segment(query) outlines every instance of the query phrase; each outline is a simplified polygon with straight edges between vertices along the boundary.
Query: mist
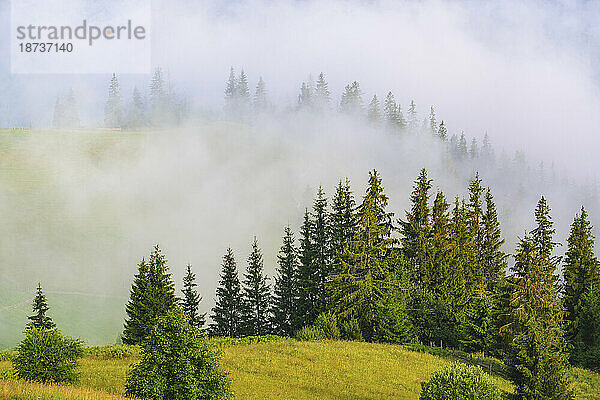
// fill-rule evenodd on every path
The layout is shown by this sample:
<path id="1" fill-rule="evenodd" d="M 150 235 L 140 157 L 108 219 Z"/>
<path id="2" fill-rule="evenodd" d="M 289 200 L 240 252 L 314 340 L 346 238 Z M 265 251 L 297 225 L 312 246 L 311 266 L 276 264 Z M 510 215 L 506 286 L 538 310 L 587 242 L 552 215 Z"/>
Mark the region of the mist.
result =
<path id="1" fill-rule="evenodd" d="M 7 127 L 30 125 L 40 129 L 26 134 L 3 133 L 0 142 L 0 277 L 0 347 L 17 343 L 38 281 L 43 283 L 58 326 L 93 343 L 113 342 L 121 329 L 125 304 L 137 264 L 157 243 L 164 250 L 179 289 L 186 263 L 191 263 L 203 298 L 201 312 L 211 310 L 223 253 L 231 245 L 241 273 L 255 235 L 264 253 L 266 273 L 273 277 L 282 230 L 288 223 L 297 234 L 305 208 L 310 207 L 319 184 L 330 198 L 338 179 L 349 178 L 358 201 L 363 195 L 370 168 L 379 170 L 395 217 L 404 217 L 412 184 L 421 168 L 427 168 L 435 189 L 443 190 L 448 198 L 465 195 L 467 182 L 477 170 L 497 200 L 507 252 L 512 252 L 518 236 L 532 228 L 534 207 L 542 193 L 548 198 L 557 230 L 557 240 L 564 242 L 570 222 L 582 204 L 589 208 L 594 226 L 600 225 L 595 179 L 600 151 L 597 132 L 600 121 L 600 99 L 598 88 L 599 32 L 592 24 L 600 14 L 598 6 L 591 3 L 495 2 L 483 6 L 461 2 L 255 2 L 153 2 L 152 61 L 166 70 L 175 88 L 192 101 L 192 119 L 176 128 L 141 133 L 49 130 L 56 96 L 74 88 L 85 126 L 100 126 L 109 75 L 10 75 L 6 59 L 0 65 L 0 124 Z M 300 83 L 325 72 L 335 106 L 346 83 L 360 81 L 365 103 L 376 93 L 381 100 L 390 89 L 404 110 L 414 98 L 422 120 L 432 104 L 453 135 L 462 132 L 481 141 L 486 131 L 496 150 L 495 164 L 467 162 L 448 168 L 442 145 L 428 137 L 396 137 L 361 121 L 336 114 L 324 116 L 294 112 Z M 267 82 L 268 95 L 277 112 L 249 124 L 233 122 L 221 117 L 224 83 L 230 67 L 246 70 L 252 89 L 260 75 Z M 134 86 L 146 89 L 149 75 L 123 75 L 119 77 L 126 103 Z M 523 166 L 513 159 L 514 150 L 524 151 L 528 160 Z M 0 17 L 8 18 L 7 3 L 1 4 Z M 538 162 L 544 161 L 546 178 L 542 179 Z"/>

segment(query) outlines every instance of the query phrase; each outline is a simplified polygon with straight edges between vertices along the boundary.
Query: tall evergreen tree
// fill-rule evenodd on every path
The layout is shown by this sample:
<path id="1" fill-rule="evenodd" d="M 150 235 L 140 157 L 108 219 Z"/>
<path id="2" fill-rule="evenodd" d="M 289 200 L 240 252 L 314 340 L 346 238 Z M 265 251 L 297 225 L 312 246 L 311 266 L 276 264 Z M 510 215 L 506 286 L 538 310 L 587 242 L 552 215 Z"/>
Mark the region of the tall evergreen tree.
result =
<path id="1" fill-rule="evenodd" d="M 352 115 L 359 115 L 363 113 L 363 104 L 362 95 L 359 84 L 356 80 L 346 86 L 342 95 L 340 106 L 340 111 L 347 114 Z"/>
<path id="2" fill-rule="evenodd" d="M 312 221 L 312 236 L 311 240 L 312 246 L 312 260 L 316 282 L 317 308 L 316 312 L 319 314 L 326 309 L 327 296 L 326 283 L 332 271 L 331 242 L 331 234 L 327 200 L 321 185 L 317 191 L 317 195 L 314 201 L 313 208 L 311 215 Z"/>
<path id="3" fill-rule="evenodd" d="M 306 110 L 312 109 L 313 105 L 313 91 L 310 83 L 302 82 L 300 90 L 300 93 L 298 97 L 298 108 Z"/>
<path id="4" fill-rule="evenodd" d="M 444 195 L 441 191 L 436 194 L 432 211 L 430 237 L 432 254 L 431 257 L 431 266 L 425 279 L 429 284 L 429 289 L 443 295 L 444 294 L 444 286 L 451 282 L 452 268 L 451 263 L 451 231 L 449 211 L 450 206 L 446 200 Z"/>
<path id="5" fill-rule="evenodd" d="M 376 95 L 374 95 L 369 105 L 367 116 L 367 117 L 369 121 L 377 124 L 381 122 L 381 117 L 380 104 L 378 99 Z"/>
<path id="6" fill-rule="evenodd" d="M 355 203 L 354 196 L 351 190 L 349 181 L 347 178 L 344 182 L 340 180 L 337 186 L 335 194 L 332 201 L 332 212 L 330 217 L 331 237 L 331 251 L 333 267 L 336 270 L 340 265 L 340 261 L 344 254 L 348 249 L 354 237 L 357 227 L 357 222 L 355 212 Z"/>
<path id="7" fill-rule="evenodd" d="M 328 87 L 328 83 L 326 82 L 324 74 L 321 72 L 318 77 L 315 89 L 314 96 L 314 104 L 316 108 L 321 111 L 329 110 L 330 106 L 330 93 Z"/>
<path id="8" fill-rule="evenodd" d="M 238 104 L 238 85 L 237 80 L 233 66 L 229 68 L 230 70 L 229 76 L 227 81 L 224 96 L 225 94 L 225 111 L 231 115 L 237 108 Z"/>
<path id="9" fill-rule="evenodd" d="M 243 313 L 244 333 L 248 335 L 263 335 L 269 333 L 270 329 L 270 309 L 271 295 L 267 277 L 264 275 L 263 258 L 256 238 L 254 238 L 251 254 L 249 255 L 248 264 L 242 285 Z"/>
<path id="10" fill-rule="evenodd" d="M 32 326 L 39 329 L 52 329 L 56 326 L 51 317 L 47 315 L 49 308 L 46 298 L 44 294 L 40 283 L 38 283 L 36 295 L 34 298 L 32 306 L 34 315 L 28 317 Z"/>
<path id="11" fill-rule="evenodd" d="M 168 88 L 165 82 L 165 78 L 162 69 L 157 66 L 151 79 L 150 88 L 151 123 L 156 126 L 162 125 L 166 119 L 168 111 Z"/>
<path id="12" fill-rule="evenodd" d="M 568 364 L 564 334 L 562 330 L 563 318 L 561 306 L 554 285 L 549 259 L 539 252 L 539 246 L 533 238 L 527 236 L 520 241 L 516 254 L 514 270 L 516 282 L 511 302 L 513 309 L 513 327 L 515 334 L 510 346 L 506 362 L 509 368 L 510 375 L 516 387 L 516 398 L 526 400 L 552 399 L 557 400 L 570 400 L 574 398 L 567 378 Z"/>
<path id="13" fill-rule="evenodd" d="M 312 324 L 316 319 L 319 313 L 319 277 L 317 271 L 315 259 L 315 246 L 313 240 L 314 223 L 311 219 L 308 209 L 305 209 L 304 221 L 300 230 L 301 237 L 300 240 L 300 249 L 298 279 L 299 294 L 297 322 L 297 326 L 306 326 Z"/>
<path id="14" fill-rule="evenodd" d="M 418 284 L 424 284 L 430 267 L 429 262 L 430 209 L 428 204 L 429 200 L 429 191 L 431 188 L 431 181 L 427 176 L 427 171 L 423 168 L 414 184 L 413 191 L 410 198 L 411 202 L 411 209 L 406 213 L 406 221 L 399 220 L 402 235 L 401 240 L 403 252 L 406 261 L 410 270 L 412 280 Z"/>
<path id="15" fill-rule="evenodd" d="M 395 128 L 399 128 L 398 110 L 398 106 L 395 100 L 393 93 L 389 91 L 384 101 L 383 112 L 383 116 L 388 126 Z"/>
<path id="16" fill-rule="evenodd" d="M 139 265 L 138 273 L 135 277 L 130 294 L 130 298 L 126 308 L 127 317 L 126 317 L 122 341 L 126 344 L 139 344 L 145 339 L 158 319 L 177 307 L 177 301 L 174 286 L 166 259 L 157 245 L 153 250 L 147 263 L 143 258 Z"/>
<path id="17" fill-rule="evenodd" d="M 481 287 L 485 285 L 484 279 L 483 262 L 484 223 L 483 207 L 483 203 L 485 191 L 481 184 L 482 182 L 477 172 L 469 184 L 469 200 L 467 204 L 467 228 L 471 239 L 472 247 L 474 253 L 468 274 L 469 283 L 475 287 Z"/>
<path id="18" fill-rule="evenodd" d="M 485 281 L 487 284 L 487 290 L 491 292 L 497 292 L 497 287 L 505 276 L 507 266 L 506 264 L 507 254 L 502 251 L 502 247 L 505 241 L 502 236 L 495 203 L 493 197 L 489 188 L 485 191 L 485 211 L 483 217 L 483 235 L 481 259 Z"/>
<path id="19" fill-rule="evenodd" d="M 298 250 L 295 245 L 295 240 L 292 232 L 289 226 L 287 226 L 284 233 L 283 242 L 279 252 L 277 274 L 275 281 L 273 301 L 273 331 L 277 334 L 287 336 L 291 336 L 301 326 L 297 326 L 297 306 L 299 297 L 298 288 Z"/>
<path id="20" fill-rule="evenodd" d="M 600 264 L 594 253 L 594 238 L 591 225 L 586 210 L 582 206 L 581 213 L 576 215 L 572 224 L 570 234 L 567 241 L 568 247 L 566 252 L 563 272 L 565 284 L 564 289 L 564 304 L 566 312 L 565 318 L 567 325 L 566 336 L 573 348 L 574 359 L 581 358 L 582 354 L 590 350 L 594 345 L 585 339 L 590 337 L 581 329 L 586 327 L 582 326 L 583 311 L 590 301 L 584 297 L 600 289 Z M 599 319 L 596 324 L 600 324 Z"/>
<path id="21" fill-rule="evenodd" d="M 188 319 L 190 325 L 198 329 L 202 329 L 206 321 L 206 313 L 200 314 L 199 311 L 199 304 L 202 298 L 195 288 L 197 285 L 195 281 L 195 274 L 192 273 L 191 267 L 188 263 L 186 274 L 183 279 L 184 288 L 182 292 L 184 296 L 181 303 L 182 308 L 184 313 Z"/>
<path id="22" fill-rule="evenodd" d="M 429 122 L 428 120 L 430 133 L 434 136 L 437 134 L 438 130 L 438 126 L 434 107 L 432 106 L 430 107 Z"/>
<path id="23" fill-rule="evenodd" d="M 240 337 L 242 333 L 241 321 L 242 315 L 242 303 L 240 282 L 238 276 L 237 268 L 232 249 L 228 248 L 226 253 L 223 258 L 222 269 L 219 284 L 216 291 L 216 297 L 215 305 L 212 310 L 211 318 L 213 322 L 210 327 L 210 332 L 212 336 Z"/>
<path id="24" fill-rule="evenodd" d="M 393 256 L 392 219 L 393 214 L 386 211 L 388 198 L 384 193 L 381 179 L 376 170 L 370 173 L 368 189 L 358 210 L 358 230 L 350 248 L 343 259 L 340 273 L 333 275 L 331 284 L 332 290 L 332 300 L 337 313 L 343 318 L 358 320 L 363 337 L 369 341 L 375 339 L 381 331 L 381 320 L 377 317 L 384 304 L 386 290 L 392 281 L 393 264 L 390 263 Z"/>
<path id="25" fill-rule="evenodd" d="M 543 195 L 538 202 L 534 213 L 535 215 L 536 227 L 530 233 L 532 240 L 539 255 L 545 261 L 544 263 L 552 273 L 553 273 L 560 262 L 560 258 L 553 255 L 553 250 L 559 244 L 553 241 L 553 237 L 555 230 L 550 213 L 550 206 Z M 555 274 L 554 279 L 556 283 L 558 278 Z"/>
<path id="26" fill-rule="evenodd" d="M 119 84 L 117 76 L 113 73 L 109 86 L 108 92 L 108 96 L 104 112 L 105 113 L 104 126 L 108 128 L 120 128 L 122 124 L 122 101 Z"/>
<path id="27" fill-rule="evenodd" d="M 457 145 L 456 153 L 457 153 L 459 159 L 466 159 L 468 155 L 467 142 L 464 133 L 462 131 L 459 139 Z"/>
<path id="28" fill-rule="evenodd" d="M 470 149 L 469 151 L 469 155 L 471 159 L 475 159 L 479 157 L 480 154 L 479 149 L 478 143 L 476 138 L 472 138 L 471 143 Z"/>
<path id="29" fill-rule="evenodd" d="M 415 103 L 412 99 L 408 109 L 407 120 L 408 127 L 411 132 L 416 132 L 418 128 L 418 120 L 416 108 L 416 104 Z"/>
<path id="30" fill-rule="evenodd" d="M 443 120 L 442 120 L 439 126 L 439 128 L 437 134 L 439 138 L 440 139 L 445 142 L 447 139 L 448 134 L 447 129 Z"/>
<path id="31" fill-rule="evenodd" d="M 266 90 L 266 86 L 264 81 L 261 76 L 256 87 L 255 93 L 253 101 L 254 109 L 255 113 L 262 113 L 266 111 L 268 106 Z"/>

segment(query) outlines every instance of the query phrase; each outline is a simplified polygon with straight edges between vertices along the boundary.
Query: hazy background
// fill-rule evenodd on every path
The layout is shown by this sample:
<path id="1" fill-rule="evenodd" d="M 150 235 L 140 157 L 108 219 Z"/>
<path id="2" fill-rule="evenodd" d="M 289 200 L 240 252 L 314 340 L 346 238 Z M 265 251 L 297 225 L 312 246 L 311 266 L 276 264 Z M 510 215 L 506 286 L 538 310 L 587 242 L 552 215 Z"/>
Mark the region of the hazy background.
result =
<path id="1" fill-rule="evenodd" d="M 358 197 L 363 194 L 369 168 L 379 169 L 395 215 L 403 216 L 412 182 L 423 166 L 449 198 L 462 193 L 475 169 L 481 169 L 485 184 L 493 186 L 507 243 L 505 250 L 511 252 L 517 235 L 532 227 L 532 211 L 540 194 L 547 194 L 561 241 L 567 235 L 569 222 L 582 203 L 591 209 L 596 226 L 599 212 L 595 182 L 600 157 L 599 30 L 600 5 L 594 2 L 451 2 L 280 2 L 238 1 L 227 2 L 153 1 L 153 62 L 166 70 L 176 90 L 190 98 L 194 116 L 220 111 L 229 66 L 246 69 L 252 90 L 260 74 L 265 79 L 270 98 L 281 112 L 252 126 L 224 121 L 214 116 L 208 121 L 200 117 L 174 131 L 136 134 L 37 131 L 28 135 L 0 133 L 0 347 L 17 342 L 38 280 L 45 286 L 57 323 L 70 333 L 96 343 L 113 342 L 121 328 L 124 305 L 137 262 L 157 243 L 164 249 L 178 285 L 188 261 L 196 271 L 205 312 L 212 306 L 221 260 L 227 246 L 233 247 L 240 270 L 244 268 L 253 235 L 257 235 L 265 254 L 266 273 L 273 273 L 283 227 L 290 222 L 295 232 L 320 183 L 330 197 L 337 179 L 348 176 Z M 284 112 L 295 106 L 301 81 L 325 72 L 335 104 L 348 81 L 359 80 L 367 103 L 375 92 L 381 100 L 392 89 L 404 112 L 413 98 L 423 119 L 432 104 L 453 134 L 462 131 L 481 140 L 486 131 L 508 167 L 467 164 L 447 168 L 441 148 L 427 138 L 398 140 L 339 116 L 322 120 L 307 115 Z M 88 127 L 100 126 L 109 75 L 9 75 L 8 58 L 0 58 L 0 127 L 27 125 L 44 129 L 50 125 L 56 96 L 74 88 L 83 122 Z M 146 91 L 150 75 L 121 75 L 123 98 L 128 101 L 134 85 Z M 0 0 L 1 54 L 8 54 L 8 1 Z M 524 150 L 530 164 L 514 170 L 513 151 Z M 542 159 L 546 169 L 545 179 L 536 168 Z M 551 179 L 550 167 L 554 162 L 556 178 Z"/>

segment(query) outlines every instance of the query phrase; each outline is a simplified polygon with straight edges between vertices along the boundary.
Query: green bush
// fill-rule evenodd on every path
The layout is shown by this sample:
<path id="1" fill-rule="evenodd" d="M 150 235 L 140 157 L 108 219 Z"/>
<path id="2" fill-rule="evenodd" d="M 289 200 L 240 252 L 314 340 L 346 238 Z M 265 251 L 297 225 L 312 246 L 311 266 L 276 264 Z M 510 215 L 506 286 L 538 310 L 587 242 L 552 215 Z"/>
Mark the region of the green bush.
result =
<path id="1" fill-rule="evenodd" d="M 60 331 L 55 329 L 47 330 L 30 326 L 25 332 L 26 337 L 19 345 L 17 349 L 17 355 L 12 361 L 16 375 L 21 379 L 43 383 L 58 383 L 62 382 L 73 383 L 78 379 L 74 371 L 77 366 L 77 358 L 82 357 L 84 353 L 82 341 L 63 335 Z"/>
<path id="2" fill-rule="evenodd" d="M 330 312 L 324 312 L 319 315 L 314 323 L 314 327 L 322 332 L 325 339 L 335 340 L 339 340 L 341 336 L 336 315 Z"/>
<path id="3" fill-rule="evenodd" d="M 194 328 L 190 325 L 182 312 L 178 310 L 169 313 L 159 319 L 156 325 L 152 328 L 149 336 L 141 345 L 141 362 L 131 367 L 127 374 L 125 391 L 128 396 L 133 397 L 156 400 L 163 399 L 199 399 L 208 400 L 225 399 L 231 397 L 230 385 L 229 379 L 219 369 L 219 360 L 218 353 L 211 349 L 206 339 Z"/>
<path id="4" fill-rule="evenodd" d="M 485 374 L 481 368 L 462 364 L 453 364 L 433 374 L 429 381 L 422 384 L 422 388 L 420 400 L 500 400 L 503 398 L 501 392 L 489 376 Z"/>
<path id="5" fill-rule="evenodd" d="M 347 320 L 341 322 L 340 327 L 341 334 L 341 338 L 345 340 L 356 341 L 363 341 L 363 337 L 358 321 L 354 318 Z"/>
<path id="6" fill-rule="evenodd" d="M 296 338 L 301 341 L 316 341 L 325 339 L 324 332 L 320 329 L 314 326 L 305 326 L 299 330 L 296 334 Z"/>

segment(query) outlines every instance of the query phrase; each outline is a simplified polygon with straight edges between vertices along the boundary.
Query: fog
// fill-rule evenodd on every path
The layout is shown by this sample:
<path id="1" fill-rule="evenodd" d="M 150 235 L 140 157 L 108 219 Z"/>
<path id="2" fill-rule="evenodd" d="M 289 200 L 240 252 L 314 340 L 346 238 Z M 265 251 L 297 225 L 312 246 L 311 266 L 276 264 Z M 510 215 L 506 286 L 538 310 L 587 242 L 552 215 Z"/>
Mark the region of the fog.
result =
<path id="1" fill-rule="evenodd" d="M 56 96 L 74 88 L 83 122 L 88 127 L 100 126 L 109 75 L 11 75 L 7 60 L 0 61 L 0 126 L 32 125 L 40 130 L 25 134 L 1 133 L 0 148 L 0 347 L 17 342 L 38 280 L 45 286 L 58 326 L 93 343 L 112 342 L 121 328 L 124 305 L 138 261 L 157 243 L 164 250 L 178 286 L 188 261 L 196 272 L 205 312 L 212 306 L 222 255 L 230 245 L 242 272 L 254 234 L 264 251 L 266 272 L 272 276 L 284 226 L 290 224 L 296 233 L 305 209 L 321 184 L 330 198 L 338 179 L 349 177 L 357 198 L 364 192 L 369 169 L 376 168 L 382 175 L 392 211 L 402 218 L 413 181 L 422 167 L 428 168 L 435 185 L 450 198 L 465 194 L 466 183 L 477 169 L 497 199 L 507 252 L 512 252 L 517 236 L 532 228 L 535 203 L 542 193 L 548 197 L 558 229 L 557 239 L 564 241 L 570 221 L 583 203 L 590 208 L 594 225 L 600 224 L 595 179 L 600 151 L 597 132 L 600 120 L 600 99 L 598 88 L 598 28 L 592 25 L 600 13 L 595 3 L 493 2 L 484 6 L 460 2 L 223 2 L 154 1 L 152 31 L 153 63 L 165 68 L 176 90 L 192 100 L 192 118 L 181 126 L 164 131 L 125 133 L 90 131 L 60 132 L 49 130 Z M 446 163 L 443 146 L 427 137 L 396 137 L 359 121 L 335 114 L 326 117 L 290 112 L 296 105 L 300 82 L 325 72 L 335 104 L 349 81 L 360 81 L 365 103 L 376 93 L 381 100 L 392 89 L 404 112 L 413 98 L 423 119 L 432 104 L 452 134 L 464 132 L 481 140 L 487 131 L 496 149 L 496 163 Z M 278 112 L 250 124 L 231 122 L 221 115 L 224 85 L 230 66 L 247 71 L 252 89 L 260 75 L 266 81 L 269 97 Z M 146 89 L 150 75 L 119 75 L 126 101 L 135 86 Z M 513 161 L 514 150 L 523 150 L 529 160 L 526 166 Z M 1 2 L 0 17 L 8 19 L 7 2 Z M 537 162 L 544 161 L 546 178 L 542 180 Z"/>

